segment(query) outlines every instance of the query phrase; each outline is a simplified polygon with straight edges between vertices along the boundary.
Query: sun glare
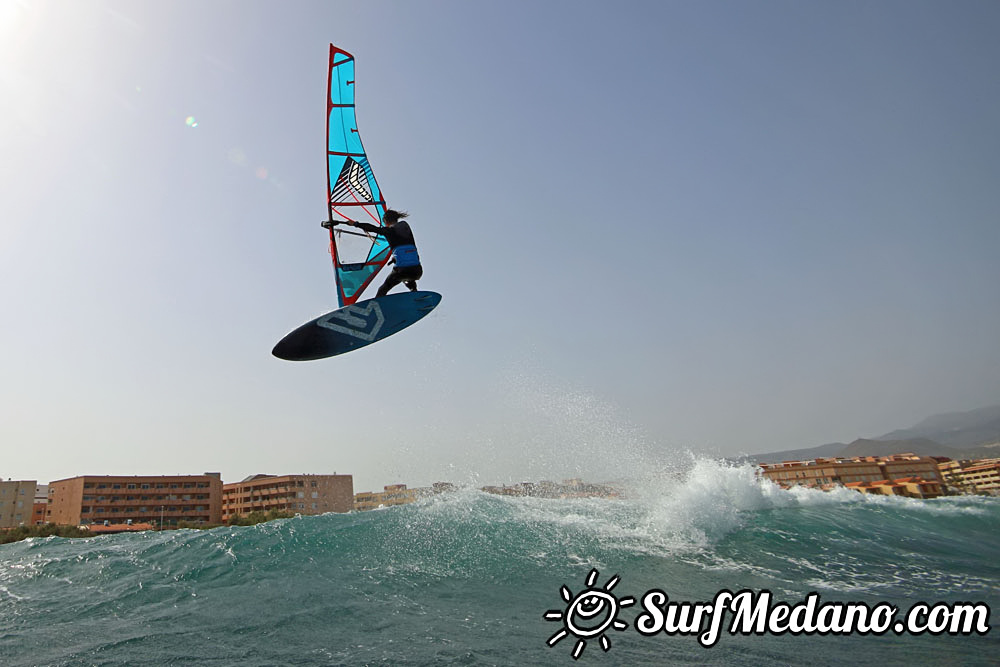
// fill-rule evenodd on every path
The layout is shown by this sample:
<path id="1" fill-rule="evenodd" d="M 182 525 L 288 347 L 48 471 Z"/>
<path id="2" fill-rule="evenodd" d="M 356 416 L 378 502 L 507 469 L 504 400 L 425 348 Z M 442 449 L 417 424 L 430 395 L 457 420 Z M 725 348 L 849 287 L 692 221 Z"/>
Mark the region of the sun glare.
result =
<path id="1" fill-rule="evenodd" d="M 22 0 L 0 0 L 0 62 L 7 60 L 15 55 L 18 51 L 20 46 L 29 40 L 31 31 L 29 24 L 33 22 L 32 12 L 27 3 Z"/>

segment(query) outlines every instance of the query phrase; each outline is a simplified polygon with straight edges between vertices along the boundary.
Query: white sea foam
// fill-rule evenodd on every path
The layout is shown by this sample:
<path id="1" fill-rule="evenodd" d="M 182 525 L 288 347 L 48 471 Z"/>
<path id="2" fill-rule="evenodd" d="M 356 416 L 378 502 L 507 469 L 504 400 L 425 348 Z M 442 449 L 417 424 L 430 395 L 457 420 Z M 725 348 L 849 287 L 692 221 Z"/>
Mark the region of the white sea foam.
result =
<path id="1" fill-rule="evenodd" d="M 29 598 L 26 596 L 19 595 L 10 591 L 6 586 L 0 585 L 0 593 L 16 601 L 28 600 Z"/>
<path id="2" fill-rule="evenodd" d="M 909 498 L 867 495 L 842 487 L 827 491 L 798 487 L 785 490 L 759 475 L 756 466 L 700 457 L 691 453 L 679 464 L 658 469 L 648 466 L 643 475 L 623 482 L 627 500 L 589 499 L 558 500 L 502 497 L 496 501 L 505 503 L 515 512 L 517 519 L 531 525 L 551 525 L 562 529 L 589 532 L 609 543 L 640 552 L 676 553 L 707 548 L 729 535 L 744 528 L 751 519 L 760 512 L 843 506 L 857 506 L 936 514 L 983 514 L 986 504 L 998 501 L 987 499 L 959 499 L 919 500 Z M 453 501 L 467 506 L 474 502 L 479 492 L 469 488 Z M 427 511 L 446 511 L 450 504 L 426 507 Z"/>

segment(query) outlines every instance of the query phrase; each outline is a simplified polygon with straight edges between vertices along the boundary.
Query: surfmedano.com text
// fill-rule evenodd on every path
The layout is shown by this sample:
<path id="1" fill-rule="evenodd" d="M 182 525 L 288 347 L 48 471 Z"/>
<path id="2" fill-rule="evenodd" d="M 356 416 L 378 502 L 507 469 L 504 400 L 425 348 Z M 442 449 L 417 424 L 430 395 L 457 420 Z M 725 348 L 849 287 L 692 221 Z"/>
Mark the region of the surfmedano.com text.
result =
<path id="1" fill-rule="evenodd" d="M 773 602 L 770 590 L 732 592 L 728 590 L 719 591 L 711 602 L 673 602 L 663 590 L 654 589 L 645 593 L 639 601 L 644 611 L 635 618 L 634 626 L 641 635 L 652 636 L 661 633 L 671 636 L 697 636 L 701 645 L 709 649 L 719 641 L 724 623 L 728 617 L 727 633 L 745 635 L 781 634 L 804 635 L 881 635 L 890 631 L 898 635 L 905 634 L 955 635 L 988 634 L 990 607 L 984 603 L 915 603 L 902 617 L 898 616 L 899 608 L 885 601 L 871 605 L 858 602 L 820 602 L 819 593 L 809 593 L 803 601 L 793 604 Z"/>

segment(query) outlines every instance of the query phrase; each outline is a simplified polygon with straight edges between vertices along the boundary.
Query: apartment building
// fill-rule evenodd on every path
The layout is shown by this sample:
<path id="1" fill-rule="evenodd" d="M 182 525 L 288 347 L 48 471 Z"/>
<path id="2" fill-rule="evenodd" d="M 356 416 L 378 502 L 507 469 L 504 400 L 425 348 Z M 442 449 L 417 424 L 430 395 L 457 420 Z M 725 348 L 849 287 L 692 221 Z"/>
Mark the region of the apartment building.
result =
<path id="1" fill-rule="evenodd" d="M 0 528 L 12 528 L 24 525 L 31 525 L 35 493 L 37 484 L 35 480 L 25 481 L 7 480 L 9 481 L 0 481 Z"/>
<path id="2" fill-rule="evenodd" d="M 44 485 L 38 484 L 36 488 L 33 502 L 32 525 L 42 525 L 46 523 L 46 518 L 48 507 L 48 485 Z"/>
<path id="3" fill-rule="evenodd" d="M 884 457 L 879 457 L 875 459 L 883 470 L 884 478 L 892 480 L 909 477 L 919 476 L 926 480 L 938 482 L 943 484 L 944 480 L 941 474 L 938 460 L 928 456 L 918 456 L 911 453 L 907 453 Z"/>
<path id="4" fill-rule="evenodd" d="M 224 521 L 235 515 L 246 515 L 254 511 L 278 510 L 310 515 L 332 512 L 350 512 L 353 508 L 353 479 L 351 475 L 322 475 L 310 474 L 277 476 L 268 474 L 256 474 L 239 482 L 222 485 L 222 516 Z"/>
<path id="5" fill-rule="evenodd" d="M 935 497 L 943 494 L 944 482 L 938 460 L 931 457 L 920 457 L 908 452 L 885 457 L 821 458 L 810 461 L 786 461 L 781 463 L 761 464 L 760 468 L 765 477 L 786 488 L 797 485 L 826 489 L 841 485 L 865 493 L 874 493 L 925 498 Z"/>
<path id="6" fill-rule="evenodd" d="M 864 460 L 825 458 L 808 461 L 788 461 L 770 464 L 761 464 L 762 473 L 769 479 L 785 487 L 800 485 L 812 487 L 820 487 L 854 482 L 869 483 L 885 479 L 882 470 L 877 462 Z"/>
<path id="7" fill-rule="evenodd" d="M 965 468 L 960 472 L 960 478 L 964 487 L 976 493 L 983 493 L 993 495 L 1000 495 L 1000 462 L 987 462 Z"/>
<path id="8" fill-rule="evenodd" d="M 905 478 L 901 478 L 893 480 L 881 480 L 873 482 L 848 482 L 845 487 L 867 494 L 886 495 L 894 495 L 925 499 L 938 497 L 944 494 L 943 483 L 925 480 L 920 476 Z"/>
<path id="9" fill-rule="evenodd" d="M 220 473 L 207 473 L 200 475 L 154 476 L 81 476 L 50 482 L 46 521 L 63 525 L 150 523 L 157 525 L 175 525 L 180 522 L 203 523 L 220 523 L 222 519 L 222 483 Z"/>
<path id="10" fill-rule="evenodd" d="M 963 467 L 969 464 L 969 461 L 963 461 L 947 459 L 938 463 L 939 472 L 944 483 L 964 490 L 961 474 Z"/>

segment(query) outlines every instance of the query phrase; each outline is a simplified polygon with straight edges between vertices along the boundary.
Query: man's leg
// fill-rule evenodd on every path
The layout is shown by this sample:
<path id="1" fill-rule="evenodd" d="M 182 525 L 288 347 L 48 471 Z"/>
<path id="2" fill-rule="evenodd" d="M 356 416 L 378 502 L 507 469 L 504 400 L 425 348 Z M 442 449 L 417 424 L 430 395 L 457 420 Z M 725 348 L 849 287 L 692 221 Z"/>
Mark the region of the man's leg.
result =
<path id="1" fill-rule="evenodd" d="M 384 282 L 379 288 L 376 294 L 376 298 L 384 296 L 394 287 L 401 283 L 402 279 L 398 274 L 396 269 L 394 268 L 389 274 Z"/>
<path id="2" fill-rule="evenodd" d="M 420 265 L 406 269 L 405 279 L 404 283 L 410 291 L 417 291 L 417 282 L 422 276 L 422 268 Z"/>

